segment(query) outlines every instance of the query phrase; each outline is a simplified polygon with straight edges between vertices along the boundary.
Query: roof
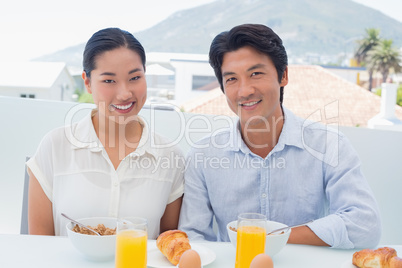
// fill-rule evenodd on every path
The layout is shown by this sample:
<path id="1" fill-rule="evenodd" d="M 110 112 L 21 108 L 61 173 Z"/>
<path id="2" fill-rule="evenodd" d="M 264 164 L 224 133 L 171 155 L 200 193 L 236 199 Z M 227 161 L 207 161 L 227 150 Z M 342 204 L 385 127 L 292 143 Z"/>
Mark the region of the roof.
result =
<path id="1" fill-rule="evenodd" d="M 284 98 L 283 105 L 292 111 L 298 116 L 327 124 L 338 124 L 342 126 L 359 126 L 366 127 L 369 120 L 380 112 L 381 104 L 381 98 L 365 89 L 342 78 L 319 66 L 313 65 L 289 65 L 289 82 L 284 91 Z M 226 101 L 225 95 L 221 92 L 220 87 L 210 91 L 196 100 L 189 101 L 183 104 L 183 108 L 186 112 L 204 114 L 217 114 L 234 116 L 234 114 L 229 108 Z M 395 113 L 398 119 L 402 119 L 402 107 L 395 105 Z"/>
<path id="2" fill-rule="evenodd" d="M 66 64 L 61 62 L 0 62 L 0 87 L 12 87 L 41 88 L 48 88 L 52 86 L 57 78 L 66 66 Z"/>

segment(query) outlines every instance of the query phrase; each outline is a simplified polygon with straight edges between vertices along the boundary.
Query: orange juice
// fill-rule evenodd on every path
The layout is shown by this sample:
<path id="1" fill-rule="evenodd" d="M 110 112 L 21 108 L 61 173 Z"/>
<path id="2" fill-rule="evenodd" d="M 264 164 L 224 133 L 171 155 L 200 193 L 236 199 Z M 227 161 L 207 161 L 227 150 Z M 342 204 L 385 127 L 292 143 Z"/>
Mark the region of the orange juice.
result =
<path id="1" fill-rule="evenodd" d="M 147 232 L 143 230 L 123 230 L 117 233 L 116 238 L 116 245 L 115 268 L 146 268 L 147 260 Z"/>
<path id="2" fill-rule="evenodd" d="M 237 229 L 237 240 L 236 257 L 236 261 L 235 268 L 249 268 L 251 262 L 255 256 L 261 253 L 265 252 L 266 231 L 264 228 L 255 226 L 242 226 Z"/>

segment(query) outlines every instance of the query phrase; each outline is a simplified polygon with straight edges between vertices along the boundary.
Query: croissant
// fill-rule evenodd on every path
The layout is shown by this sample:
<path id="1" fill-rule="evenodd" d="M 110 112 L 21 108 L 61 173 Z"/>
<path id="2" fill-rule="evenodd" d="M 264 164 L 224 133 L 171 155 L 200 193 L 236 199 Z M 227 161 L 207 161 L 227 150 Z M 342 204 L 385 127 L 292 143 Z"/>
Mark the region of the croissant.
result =
<path id="1" fill-rule="evenodd" d="M 402 259 L 397 256 L 395 249 L 388 247 L 383 247 L 376 250 L 364 249 L 353 254 L 353 264 L 360 268 L 402 268 Z"/>
<path id="2" fill-rule="evenodd" d="M 191 248 L 187 234 L 185 232 L 178 230 L 170 230 L 164 232 L 157 237 L 156 243 L 158 248 L 163 254 L 173 265 L 177 265 L 183 253 L 187 250 Z"/>

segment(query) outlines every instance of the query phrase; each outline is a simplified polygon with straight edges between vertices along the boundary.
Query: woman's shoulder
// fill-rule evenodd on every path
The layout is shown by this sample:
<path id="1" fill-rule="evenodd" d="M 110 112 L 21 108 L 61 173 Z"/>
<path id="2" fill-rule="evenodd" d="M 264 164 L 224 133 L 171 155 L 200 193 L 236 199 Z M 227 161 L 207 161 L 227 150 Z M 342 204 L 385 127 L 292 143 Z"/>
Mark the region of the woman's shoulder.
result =
<path id="1" fill-rule="evenodd" d="M 176 139 L 171 139 L 165 136 L 155 132 L 151 132 L 150 135 L 150 144 L 151 148 L 158 151 L 159 153 L 164 154 L 168 154 L 173 153 L 180 156 L 183 156 L 183 152 L 181 147 L 180 146 L 180 140 Z"/>
<path id="2" fill-rule="evenodd" d="M 79 122 L 68 125 L 60 126 L 53 129 L 47 132 L 43 137 L 41 143 L 51 143 L 56 145 L 57 146 L 62 146 L 67 143 L 69 143 L 71 139 L 70 137 L 75 133 L 78 123 Z"/>

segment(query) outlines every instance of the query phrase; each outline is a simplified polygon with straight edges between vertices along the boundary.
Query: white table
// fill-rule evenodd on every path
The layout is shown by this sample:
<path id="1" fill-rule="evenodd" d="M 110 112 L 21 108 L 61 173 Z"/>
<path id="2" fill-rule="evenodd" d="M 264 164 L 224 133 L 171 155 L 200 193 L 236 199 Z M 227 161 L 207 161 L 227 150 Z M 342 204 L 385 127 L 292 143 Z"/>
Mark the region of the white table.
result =
<path id="1" fill-rule="evenodd" d="M 0 267 L 5 268 L 24 267 L 59 268 L 68 267 L 81 268 L 101 267 L 114 268 L 114 261 L 104 262 L 95 262 L 87 260 L 83 255 L 75 249 L 67 237 L 34 236 L 24 235 L 7 235 L 0 235 Z M 279 253 L 273 259 L 275 268 L 320 268 L 324 267 L 329 268 L 339 268 L 346 262 L 351 261 L 353 253 L 357 250 L 340 250 L 320 247 L 301 245 L 293 245 L 289 244 Z M 230 243 L 210 242 L 199 242 L 199 244 L 209 248 L 216 253 L 216 260 L 204 268 L 233 268 L 235 260 L 235 249 Z M 401 245 L 396 247 L 402 248 Z"/>

